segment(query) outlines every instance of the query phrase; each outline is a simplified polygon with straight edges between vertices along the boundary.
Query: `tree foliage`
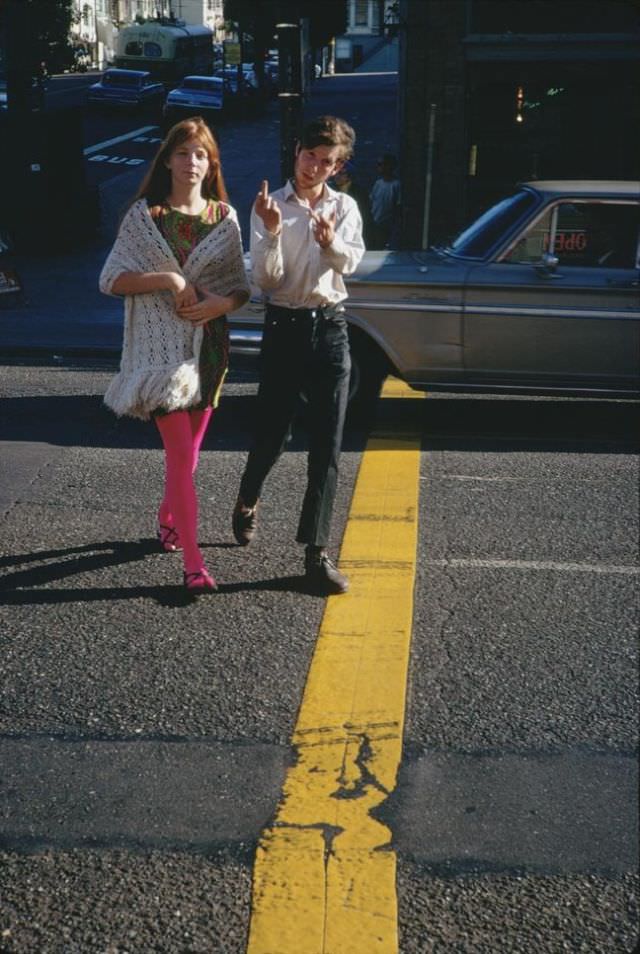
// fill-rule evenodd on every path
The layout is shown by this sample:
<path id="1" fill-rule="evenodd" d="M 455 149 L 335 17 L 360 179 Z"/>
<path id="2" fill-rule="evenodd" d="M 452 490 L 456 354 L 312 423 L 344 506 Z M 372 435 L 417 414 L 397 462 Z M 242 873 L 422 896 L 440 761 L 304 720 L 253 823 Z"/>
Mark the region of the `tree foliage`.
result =
<path id="1" fill-rule="evenodd" d="M 70 58 L 69 37 L 72 20 L 72 0 L 5 0 L 0 5 L 0 18 L 2 22 L 2 34 L 7 38 L 5 42 L 11 42 L 12 26 L 15 21 L 16 4 L 20 3 L 22 16 L 26 14 L 30 28 L 28 37 L 21 38 L 21 46 L 22 54 L 35 74 L 40 63 L 45 63 L 50 71 L 57 70 L 68 64 Z"/>
<path id="2" fill-rule="evenodd" d="M 72 20 L 72 0 L 26 0 L 30 9 L 30 20 L 35 26 L 35 44 L 39 62 L 45 61 L 50 71 L 56 71 L 68 64 L 69 54 L 69 37 Z"/>
<path id="3" fill-rule="evenodd" d="M 312 47 L 317 49 L 328 44 L 332 38 L 345 32 L 347 21 L 347 0 L 326 0 L 321 4 L 314 0 L 261 0 L 224 0 L 224 18 L 238 23 L 242 31 L 248 33 L 254 38 L 256 49 L 265 49 L 273 44 L 276 24 L 280 22 L 296 22 L 300 19 L 308 18 L 310 30 L 310 42 Z"/>

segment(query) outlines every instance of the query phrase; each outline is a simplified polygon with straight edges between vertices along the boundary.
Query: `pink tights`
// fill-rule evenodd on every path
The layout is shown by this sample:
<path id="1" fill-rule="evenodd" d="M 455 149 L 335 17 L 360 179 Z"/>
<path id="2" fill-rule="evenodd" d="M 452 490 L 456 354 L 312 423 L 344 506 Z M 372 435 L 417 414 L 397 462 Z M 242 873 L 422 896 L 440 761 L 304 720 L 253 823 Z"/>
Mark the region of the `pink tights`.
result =
<path id="1" fill-rule="evenodd" d="M 165 450 L 165 493 L 158 512 L 159 523 L 168 526 L 175 526 L 183 549 L 184 567 L 187 573 L 199 571 L 205 564 L 197 543 L 198 504 L 193 478 L 198 464 L 200 448 L 213 412 L 212 407 L 204 410 L 177 411 L 155 417 Z"/>

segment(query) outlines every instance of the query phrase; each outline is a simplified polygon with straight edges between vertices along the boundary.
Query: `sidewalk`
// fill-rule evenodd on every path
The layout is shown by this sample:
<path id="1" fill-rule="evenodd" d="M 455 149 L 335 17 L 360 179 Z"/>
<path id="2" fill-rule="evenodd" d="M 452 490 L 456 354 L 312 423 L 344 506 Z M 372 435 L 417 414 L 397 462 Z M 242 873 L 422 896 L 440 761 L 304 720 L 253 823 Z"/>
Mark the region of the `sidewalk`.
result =
<path id="1" fill-rule="evenodd" d="M 39 354 L 43 360 L 54 360 L 56 355 L 117 358 L 120 349 L 122 326 L 122 304 L 116 299 L 102 295 L 97 288 L 98 276 L 116 232 L 119 218 L 138 185 L 146 165 L 107 180 L 100 188 L 101 227 L 93 241 L 85 247 L 62 253 L 46 255 L 18 255 L 15 262 L 24 287 L 24 302 L 10 307 L 0 301 L 0 360 Z M 398 151 L 395 102 L 396 75 L 361 76 L 344 74 L 336 77 L 326 77 L 314 84 L 305 109 L 305 118 L 324 113 L 340 114 L 355 126 L 358 139 L 356 157 L 359 181 L 366 185 L 373 173 L 378 152 Z M 224 175 L 231 201 L 238 213 L 244 244 L 247 249 L 250 210 L 261 180 L 267 178 L 274 189 L 280 185 L 280 130 L 278 101 L 272 101 L 263 117 L 227 123 L 219 128 L 219 133 Z"/>

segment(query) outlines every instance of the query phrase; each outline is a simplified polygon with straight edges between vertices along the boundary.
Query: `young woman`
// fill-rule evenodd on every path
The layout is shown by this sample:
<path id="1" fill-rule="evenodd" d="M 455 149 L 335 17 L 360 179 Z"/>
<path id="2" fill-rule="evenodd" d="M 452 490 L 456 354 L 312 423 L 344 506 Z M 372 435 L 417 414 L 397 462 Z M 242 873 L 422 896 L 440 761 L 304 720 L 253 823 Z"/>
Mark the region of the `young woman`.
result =
<path id="1" fill-rule="evenodd" d="M 197 543 L 198 504 L 193 478 L 197 466 L 200 447 L 220 393 L 228 362 L 228 333 L 225 315 L 241 306 L 249 296 L 237 216 L 228 203 L 216 141 L 203 120 L 197 116 L 178 123 L 169 131 L 120 226 L 117 238 L 100 275 L 100 288 L 104 293 L 125 296 L 125 319 L 121 367 L 105 394 L 105 402 L 116 414 L 155 420 L 165 449 L 165 493 L 158 512 L 158 536 L 163 550 L 183 550 L 185 587 L 193 594 L 217 589 L 215 581 L 207 569 Z"/>

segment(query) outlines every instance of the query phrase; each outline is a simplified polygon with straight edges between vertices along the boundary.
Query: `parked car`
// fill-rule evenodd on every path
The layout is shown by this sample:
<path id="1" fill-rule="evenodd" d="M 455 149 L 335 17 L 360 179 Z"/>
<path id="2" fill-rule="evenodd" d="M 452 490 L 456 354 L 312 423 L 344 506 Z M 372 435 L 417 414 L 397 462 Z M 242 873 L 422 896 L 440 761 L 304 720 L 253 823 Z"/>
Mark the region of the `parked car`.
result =
<path id="1" fill-rule="evenodd" d="M 165 89 L 162 83 L 156 82 L 148 71 L 118 69 L 114 68 L 106 70 L 99 81 L 89 86 L 87 97 L 88 104 L 95 107 L 111 107 L 121 109 L 143 109 L 151 111 L 159 111 L 164 101 L 165 95 Z"/>
<path id="2" fill-rule="evenodd" d="M 448 245 L 426 251 L 367 251 L 356 273 L 347 280 L 349 298 L 346 303 L 353 357 L 352 397 L 366 404 L 386 373 L 396 375 L 418 390 L 637 395 L 640 391 L 640 182 L 604 181 L 539 181 L 526 183 L 484 213 Z M 262 304 L 257 292 L 245 308 L 231 316 L 232 351 L 247 358 L 258 353 L 261 338 Z"/>
<path id="3" fill-rule="evenodd" d="M 225 83 L 221 77 L 192 75 L 184 77 L 179 86 L 169 92 L 163 108 L 163 114 L 166 122 L 175 122 L 188 116 L 197 115 L 212 119 L 214 123 L 219 121 L 223 114 L 225 102 L 224 89 Z"/>
<path id="4" fill-rule="evenodd" d="M 243 68 L 239 78 L 237 66 L 228 66 L 214 72 L 214 76 L 221 78 L 225 81 L 225 97 L 229 110 L 238 113 L 252 113 L 258 108 L 260 100 L 259 90 Z"/>

